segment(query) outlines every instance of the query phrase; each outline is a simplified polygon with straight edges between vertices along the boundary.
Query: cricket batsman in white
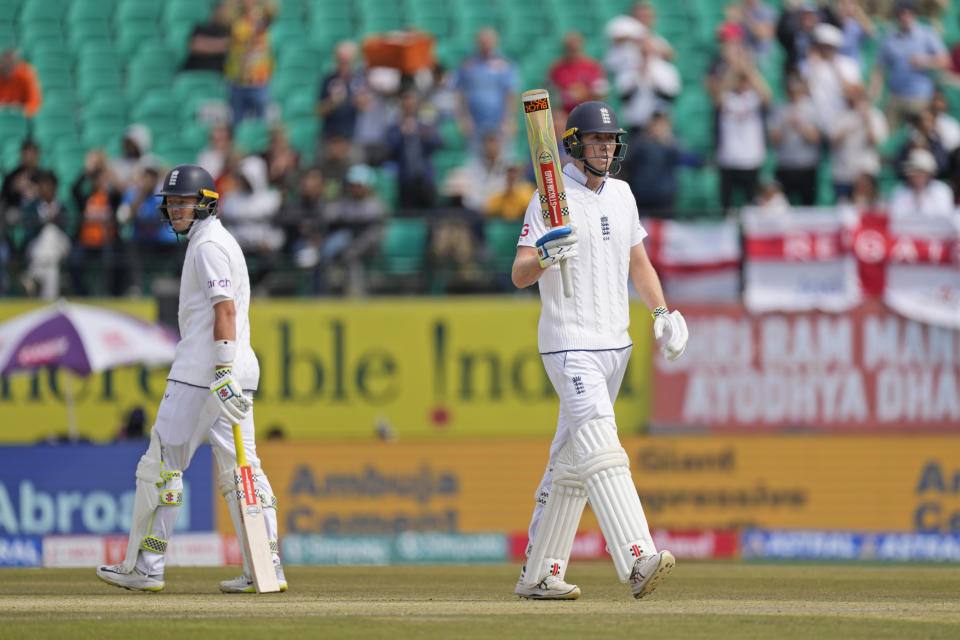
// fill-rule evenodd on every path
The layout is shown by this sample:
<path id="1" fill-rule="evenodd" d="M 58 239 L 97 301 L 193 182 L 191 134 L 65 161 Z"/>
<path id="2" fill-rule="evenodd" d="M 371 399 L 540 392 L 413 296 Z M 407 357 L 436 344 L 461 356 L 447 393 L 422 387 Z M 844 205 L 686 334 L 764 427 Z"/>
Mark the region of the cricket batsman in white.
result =
<path id="1" fill-rule="evenodd" d="M 570 219 L 570 226 L 547 228 L 537 193 L 533 196 L 526 212 L 512 273 L 513 283 L 520 289 L 538 282 L 542 305 L 538 331 L 538 345 L 543 363 L 560 401 L 557 429 L 545 474 L 537 490 L 526 560 L 514 593 L 528 599 L 577 599 L 581 590 L 564 579 L 574 538 L 587 500 L 595 512 L 621 582 L 629 583 L 636 599 L 651 593 L 672 569 L 676 560 L 668 550 L 656 550 L 629 467 L 629 458 L 620 443 L 613 408 L 631 351 L 627 281 L 629 277 L 642 302 L 653 312 L 654 333 L 665 356 L 672 361 L 683 354 L 689 333 L 679 311 L 668 312 L 659 279 L 641 243 L 647 234 L 640 223 L 635 200 L 626 182 L 608 176 L 625 157 L 626 145 L 614 111 L 602 102 L 585 102 L 572 109 L 562 143 L 574 161 L 563 169 Z M 564 298 L 559 263 L 568 260 L 575 296 Z"/>
<path id="2" fill-rule="evenodd" d="M 189 239 L 180 284 L 178 317 L 181 337 L 146 453 L 141 458 L 136 473 L 136 488 L 131 529 L 124 563 L 97 568 L 97 576 L 106 583 L 136 591 L 161 591 L 164 587 L 165 556 L 183 498 L 183 476 L 197 448 L 209 438 L 217 466 L 217 486 L 226 499 L 238 537 L 242 534 L 238 502 L 233 497 L 236 454 L 232 430 L 234 423 L 241 427 L 246 457 L 253 470 L 256 492 L 262 504 L 275 567 L 281 591 L 288 589 L 278 551 L 277 502 L 256 454 L 251 395 L 259 383 L 259 364 L 250 344 L 249 320 L 250 286 L 245 259 L 238 244 L 217 217 L 218 196 L 212 176 L 198 165 L 179 165 L 166 174 L 161 191 L 161 215 L 174 232 Z M 255 586 L 244 557 L 244 575 L 220 583 L 220 590 L 229 593 L 255 593 Z"/>

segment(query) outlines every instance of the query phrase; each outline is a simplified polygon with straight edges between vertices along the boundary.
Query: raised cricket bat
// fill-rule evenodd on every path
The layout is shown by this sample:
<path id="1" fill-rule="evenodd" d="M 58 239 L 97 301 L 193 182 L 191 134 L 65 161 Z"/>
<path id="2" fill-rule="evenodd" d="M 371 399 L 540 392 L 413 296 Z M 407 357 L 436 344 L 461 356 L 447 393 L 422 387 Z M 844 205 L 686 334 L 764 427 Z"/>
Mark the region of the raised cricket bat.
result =
<path id="1" fill-rule="evenodd" d="M 534 89 L 523 93 L 521 97 L 529 145 L 536 178 L 543 218 L 548 221 L 550 227 L 566 226 L 570 220 L 562 174 L 548 91 L 544 89 Z M 564 297 L 573 297 L 573 286 L 567 261 L 562 259 L 560 266 Z"/>
<path id="2" fill-rule="evenodd" d="M 246 459 L 240 426 L 233 424 L 233 434 L 236 452 L 237 462 L 234 472 L 234 479 L 236 487 L 236 498 L 239 503 L 242 525 L 242 543 L 256 589 L 260 593 L 280 591 L 268 538 L 265 518 L 261 504 L 256 494 L 252 470 Z"/>

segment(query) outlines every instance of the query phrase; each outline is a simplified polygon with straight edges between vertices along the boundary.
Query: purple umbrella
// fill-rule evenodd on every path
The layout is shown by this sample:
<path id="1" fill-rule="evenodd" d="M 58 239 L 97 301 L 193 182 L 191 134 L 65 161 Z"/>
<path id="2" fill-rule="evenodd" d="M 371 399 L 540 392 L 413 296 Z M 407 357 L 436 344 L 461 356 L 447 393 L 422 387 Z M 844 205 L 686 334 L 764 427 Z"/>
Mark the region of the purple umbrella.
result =
<path id="1" fill-rule="evenodd" d="M 153 367 L 173 362 L 178 338 L 173 332 L 156 323 L 150 323 L 124 313 L 62 301 L 56 304 L 17 316 L 0 325 L 0 377 L 46 368 L 55 369 L 62 367 L 83 376 L 117 367 L 141 364 Z M 76 437 L 76 424 L 72 386 L 67 375 L 66 398 L 71 439 Z"/>

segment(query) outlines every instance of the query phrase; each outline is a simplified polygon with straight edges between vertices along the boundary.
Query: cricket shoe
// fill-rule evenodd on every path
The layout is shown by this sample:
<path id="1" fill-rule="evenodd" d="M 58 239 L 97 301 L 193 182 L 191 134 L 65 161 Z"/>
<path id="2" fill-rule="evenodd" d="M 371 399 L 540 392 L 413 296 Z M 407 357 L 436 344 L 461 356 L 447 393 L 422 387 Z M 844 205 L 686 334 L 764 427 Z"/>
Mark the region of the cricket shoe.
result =
<path id="1" fill-rule="evenodd" d="M 252 578 L 245 574 L 234 579 L 220 582 L 220 590 L 225 593 L 256 593 L 256 587 Z M 274 560 L 274 564 L 279 585 L 280 591 L 283 592 L 287 591 L 288 585 L 285 578 L 283 566 L 278 560 Z"/>
<path id="2" fill-rule="evenodd" d="M 547 575 L 541 582 L 534 586 L 528 586 L 524 581 L 524 575 L 523 570 L 515 588 L 515 594 L 526 599 L 549 600 L 574 600 L 579 598 L 581 594 L 580 588 L 576 585 L 569 584 L 559 577 L 551 574 Z"/>
<path id="3" fill-rule="evenodd" d="M 656 554 L 639 558 L 635 562 L 629 578 L 631 589 L 636 599 L 640 599 L 653 592 L 661 582 L 672 570 L 675 565 L 675 559 L 671 551 L 663 550 Z"/>
<path id="4" fill-rule="evenodd" d="M 149 576 L 135 568 L 131 573 L 124 572 L 122 564 L 100 566 L 96 571 L 97 576 L 101 581 L 114 586 L 134 591 L 157 592 L 163 590 L 165 584 L 161 575 L 155 576 Z"/>

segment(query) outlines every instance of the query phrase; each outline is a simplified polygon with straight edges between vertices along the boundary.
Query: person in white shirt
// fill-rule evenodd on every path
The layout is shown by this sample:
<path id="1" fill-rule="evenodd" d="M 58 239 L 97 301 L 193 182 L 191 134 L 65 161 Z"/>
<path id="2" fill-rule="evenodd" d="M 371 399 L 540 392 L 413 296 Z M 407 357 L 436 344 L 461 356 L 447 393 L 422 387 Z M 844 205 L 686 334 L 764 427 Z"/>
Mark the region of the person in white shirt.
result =
<path id="1" fill-rule="evenodd" d="M 217 465 L 217 486 L 226 500 L 239 537 L 241 524 L 233 473 L 237 461 L 232 425 L 240 425 L 246 457 L 253 470 L 255 490 L 262 503 L 276 572 L 282 592 L 287 586 L 278 552 L 276 500 L 256 454 L 251 396 L 258 386 L 259 364 L 251 347 L 249 319 L 250 285 L 243 253 L 234 238 L 224 229 L 217 215 L 219 197 L 212 176 L 198 165 L 179 165 L 170 171 L 162 183 L 160 213 L 175 233 L 188 239 L 180 286 L 178 316 L 181 336 L 146 452 L 139 461 L 130 535 L 124 563 L 98 567 L 97 576 L 106 583 L 136 591 L 161 591 L 164 587 L 165 555 L 183 497 L 183 476 L 197 448 L 209 438 Z M 252 593 L 256 590 L 244 560 L 244 575 L 220 583 L 220 590 L 229 593 Z"/>
<path id="2" fill-rule="evenodd" d="M 611 107 L 601 102 L 585 102 L 571 110 L 562 142 L 573 160 L 563 170 L 570 225 L 548 229 L 543 218 L 538 194 L 533 195 L 527 209 L 512 270 L 512 281 L 519 289 L 538 283 L 542 304 L 537 341 L 543 363 L 560 401 L 559 418 L 548 465 L 536 494 L 525 563 L 514 593 L 529 599 L 577 599 L 581 589 L 565 581 L 565 572 L 578 523 L 588 498 L 597 517 L 621 581 L 629 584 L 636 599 L 651 593 L 675 565 L 672 553 L 655 549 L 629 468 L 629 460 L 618 438 L 613 408 L 631 351 L 627 281 L 631 281 L 644 305 L 653 310 L 655 336 L 668 360 L 682 356 L 687 340 L 687 327 L 679 311 L 668 312 L 658 277 L 641 243 L 646 234 L 640 223 L 636 203 L 626 182 L 607 176 L 625 158 L 624 134 Z M 575 294 L 564 297 L 560 265 L 566 261 Z"/>
<path id="3" fill-rule="evenodd" d="M 955 213 L 954 195 L 952 189 L 944 183 L 933 179 L 937 171 L 936 160 L 930 152 L 922 148 L 914 148 L 909 154 L 904 167 L 906 183 L 897 185 L 891 194 L 888 207 L 890 219 L 903 219 L 913 217 L 953 217 Z"/>
<path id="4" fill-rule="evenodd" d="M 935 92 L 931 101 L 930 109 L 935 119 L 935 129 L 945 150 L 949 154 L 954 153 L 960 146 L 960 122 L 948 112 L 948 102 L 946 96 L 942 90 L 938 88 Z"/>
<path id="5" fill-rule="evenodd" d="M 847 94 L 848 108 L 836 116 L 828 131 L 832 158 L 832 177 L 835 199 L 839 202 L 849 201 L 852 195 L 854 184 L 859 176 L 865 173 L 874 176 L 879 175 L 881 168 L 879 147 L 889 135 L 886 118 L 880 110 L 872 106 L 863 87 L 858 85 L 849 88 Z"/>
<path id="6" fill-rule="evenodd" d="M 828 132 L 837 115 L 847 110 L 846 96 L 851 87 L 863 85 L 859 64 L 853 59 L 838 53 L 837 49 L 844 44 L 844 34 L 835 26 L 823 22 L 814 28 L 813 35 L 815 45 L 809 53 L 806 61 L 801 64 L 801 71 L 808 84 L 811 97 L 819 113 L 822 128 Z"/>
<path id="7" fill-rule="evenodd" d="M 744 204 L 750 204 L 756 195 L 759 173 L 766 156 L 764 109 L 771 103 L 771 91 L 752 61 L 743 49 L 732 51 L 721 81 L 710 86 L 711 96 L 718 111 L 717 124 L 717 146 L 715 155 L 716 163 L 720 171 L 720 197 L 722 207 L 726 210 L 733 206 L 735 192 L 740 191 Z"/>

